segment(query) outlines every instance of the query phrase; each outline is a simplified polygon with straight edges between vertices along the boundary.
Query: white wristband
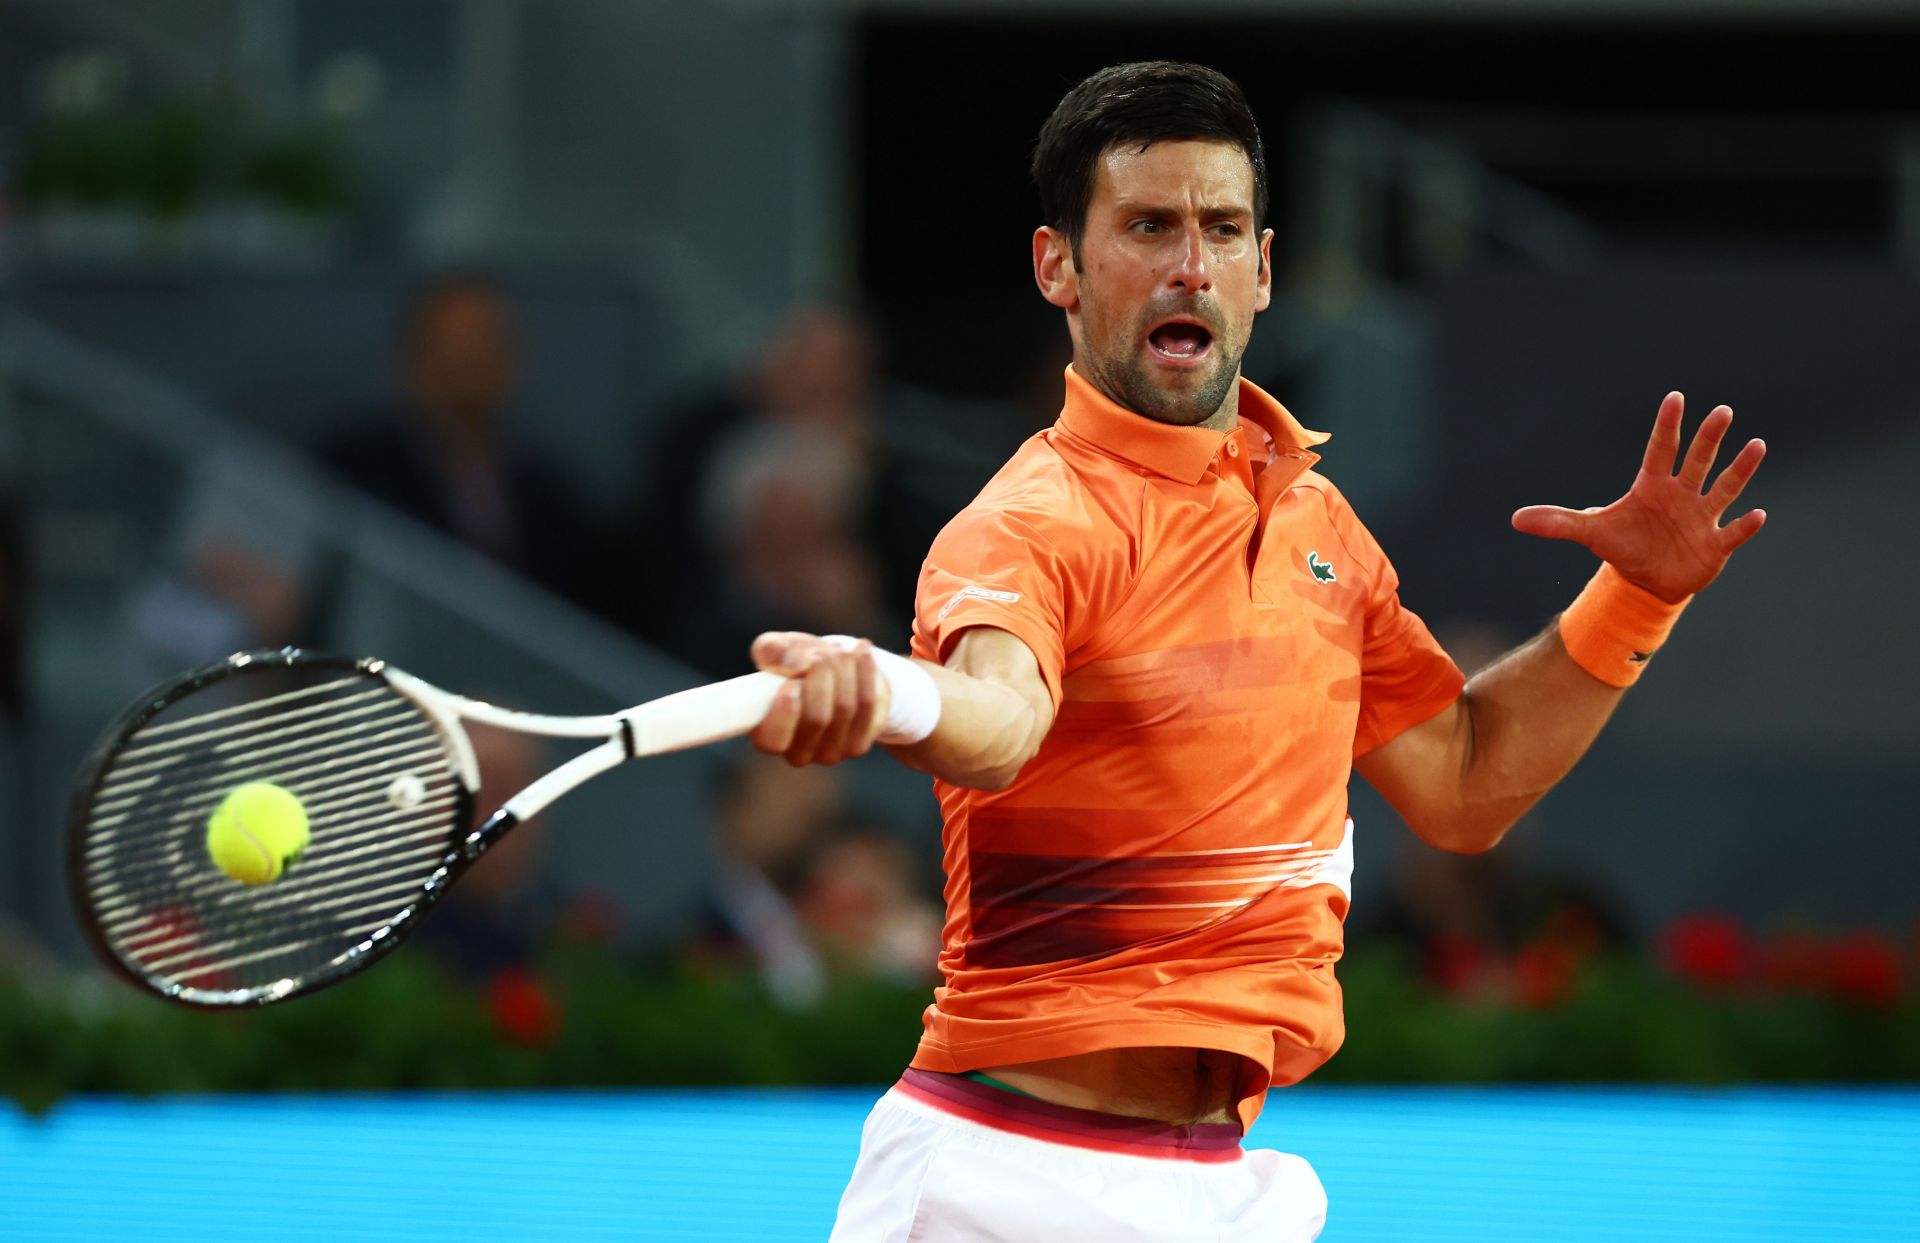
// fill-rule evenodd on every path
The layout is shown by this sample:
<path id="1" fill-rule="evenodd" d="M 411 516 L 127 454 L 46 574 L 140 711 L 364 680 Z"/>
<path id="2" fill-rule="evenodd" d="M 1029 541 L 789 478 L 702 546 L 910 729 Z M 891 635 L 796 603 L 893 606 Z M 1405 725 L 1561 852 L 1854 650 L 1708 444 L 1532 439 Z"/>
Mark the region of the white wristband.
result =
<path id="1" fill-rule="evenodd" d="M 869 652 L 877 673 L 887 681 L 890 694 L 888 715 L 878 736 L 879 741 L 892 745 L 909 745 L 923 740 L 932 734 L 941 716 L 942 702 L 938 688 L 928 672 L 913 660 L 876 647 L 870 647 Z M 832 635 L 825 637 L 837 646 L 850 650 L 860 641 L 849 636 Z"/>

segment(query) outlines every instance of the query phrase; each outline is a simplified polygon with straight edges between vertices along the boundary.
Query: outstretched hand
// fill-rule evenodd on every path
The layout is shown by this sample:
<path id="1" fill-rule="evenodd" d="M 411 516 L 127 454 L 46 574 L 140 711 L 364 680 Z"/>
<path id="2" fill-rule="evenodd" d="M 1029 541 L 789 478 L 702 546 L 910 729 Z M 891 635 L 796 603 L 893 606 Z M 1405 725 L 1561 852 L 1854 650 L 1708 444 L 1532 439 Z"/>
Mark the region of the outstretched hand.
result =
<path id="1" fill-rule="evenodd" d="M 1513 514 L 1512 525 L 1523 533 L 1578 542 L 1614 567 L 1623 577 L 1669 603 L 1679 603 L 1714 581 L 1735 549 L 1754 536 L 1766 522 L 1765 510 L 1754 509 L 1722 527 L 1719 520 L 1753 476 L 1766 452 L 1763 440 L 1750 440 L 1708 488 L 1705 482 L 1733 416 L 1730 407 L 1717 406 L 1701 424 L 1676 475 L 1684 399 L 1675 391 L 1662 401 L 1641 467 L 1627 494 L 1607 506 L 1577 510 L 1551 506 L 1528 506 Z"/>

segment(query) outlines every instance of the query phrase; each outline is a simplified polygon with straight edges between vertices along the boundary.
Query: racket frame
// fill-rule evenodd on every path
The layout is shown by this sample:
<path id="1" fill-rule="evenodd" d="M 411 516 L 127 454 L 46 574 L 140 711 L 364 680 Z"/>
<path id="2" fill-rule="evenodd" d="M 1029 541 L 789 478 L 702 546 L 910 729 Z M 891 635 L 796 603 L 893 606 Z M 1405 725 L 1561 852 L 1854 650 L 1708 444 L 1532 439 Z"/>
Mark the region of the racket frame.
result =
<path id="1" fill-rule="evenodd" d="M 185 674 L 146 693 L 105 730 L 83 764 L 70 809 L 67 861 L 69 891 L 85 935 L 98 957 L 129 982 L 176 1003 L 196 1008 L 228 1008 L 269 1004 L 325 988 L 365 968 L 390 951 L 494 842 L 577 786 L 632 759 L 693 747 L 745 734 L 763 717 L 785 679 L 760 672 L 668 695 L 612 714 L 570 717 L 521 712 L 451 693 L 372 657 L 353 658 L 289 647 L 241 652 Z M 422 712 L 445 746 L 457 790 L 452 824 L 469 825 L 482 780 L 465 721 L 548 738 L 599 739 L 598 744 L 558 765 L 509 798 L 483 823 L 458 837 L 406 906 L 393 918 L 307 976 L 245 989 L 205 989 L 164 982 L 141 971 L 115 950 L 96 917 L 86 878 L 86 855 L 93 804 L 124 744 L 159 713 L 210 685 L 262 665 L 330 669 L 383 682 Z"/>

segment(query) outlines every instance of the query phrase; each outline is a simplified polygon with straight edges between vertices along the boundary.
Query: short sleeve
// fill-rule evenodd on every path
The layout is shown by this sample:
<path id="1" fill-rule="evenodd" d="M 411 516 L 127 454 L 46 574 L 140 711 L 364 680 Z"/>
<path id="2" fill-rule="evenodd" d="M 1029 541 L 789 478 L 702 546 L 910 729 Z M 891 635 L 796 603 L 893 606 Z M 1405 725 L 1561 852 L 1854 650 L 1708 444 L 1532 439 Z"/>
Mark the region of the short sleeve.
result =
<path id="1" fill-rule="evenodd" d="M 913 653 L 925 659 L 943 664 L 957 635 L 971 626 L 992 626 L 1017 636 L 1033 651 L 1056 709 L 1061 701 L 1072 580 L 1057 548 L 1030 516 L 1014 511 L 977 505 L 961 512 L 935 539 L 921 573 L 916 594 Z"/>
<path id="2" fill-rule="evenodd" d="M 1343 541 L 1367 565 L 1369 586 L 1363 625 L 1361 660 L 1361 702 L 1353 749 L 1355 758 L 1380 747 L 1408 729 L 1430 719 L 1459 699 L 1466 679 L 1417 614 L 1401 603 L 1397 573 L 1372 535 L 1337 495 L 1330 500 Z"/>

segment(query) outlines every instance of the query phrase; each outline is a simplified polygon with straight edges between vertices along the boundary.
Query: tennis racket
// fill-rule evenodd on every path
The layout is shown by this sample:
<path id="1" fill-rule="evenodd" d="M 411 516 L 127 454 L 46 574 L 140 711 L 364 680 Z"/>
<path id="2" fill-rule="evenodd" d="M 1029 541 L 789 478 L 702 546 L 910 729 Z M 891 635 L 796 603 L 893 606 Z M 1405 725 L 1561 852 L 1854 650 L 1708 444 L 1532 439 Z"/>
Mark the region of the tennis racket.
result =
<path id="1" fill-rule="evenodd" d="M 84 928 L 106 962 L 131 981 L 178 1003 L 210 1007 L 259 1006 L 315 991 L 366 967 L 391 950 L 492 843 L 572 789 L 624 762 L 746 734 L 764 717 L 784 679 L 762 672 L 673 694 L 611 715 L 563 718 L 508 710 L 446 692 L 383 662 L 286 649 L 242 653 L 179 677 L 147 694 L 107 731 L 82 771 L 69 819 L 68 878 Z M 249 782 L 271 782 L 300 799 L 311 834 L 303 855 L 272 883 L 244 885 L 216 866 L 207 849 L 207 822 L 229 792 Z M 470 829 L 481 776 L 463 721 L 536 735 L 596 742 L 507 799 L 480 827 Z"/>

